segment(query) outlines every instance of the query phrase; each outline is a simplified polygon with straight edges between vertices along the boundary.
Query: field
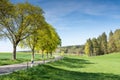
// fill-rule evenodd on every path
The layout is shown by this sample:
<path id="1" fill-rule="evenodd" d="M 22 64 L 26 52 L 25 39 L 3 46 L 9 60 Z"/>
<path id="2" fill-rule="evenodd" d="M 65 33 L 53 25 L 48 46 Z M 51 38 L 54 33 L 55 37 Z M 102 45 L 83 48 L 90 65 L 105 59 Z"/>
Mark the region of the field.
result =
<path id="1" fill-rule="evenodd" d="M 7 65 L 11 64 L 20 63 L 24 62 L 31 61 L 31 53 L 19 52 L 17 52 L 17 60 L 12 60 L 12 53 L 0 53 L 0 66 L 3 65 Z M 35 60 L 42 60 L 41 54 L 35 54 Z M 47 59 L 46 54 L 44 58 L 45 59 Z"/>
<path id="2" fill-rule="evenodd" d="M 110 54 L 101 56 L 93 57 L 81 56 L 77 56 L 73 55 L 65 56 L 63 60 L 58 61 L 49 63 L 42 65 L 37 66 L 32 68 L 27 69 L 29 70 L 24 70 L 16 72 L 13 73 L 8 75 L 0 76 L 0 80 L 120 80 L 120 53 L 113 53 L 115 54 Z"/>

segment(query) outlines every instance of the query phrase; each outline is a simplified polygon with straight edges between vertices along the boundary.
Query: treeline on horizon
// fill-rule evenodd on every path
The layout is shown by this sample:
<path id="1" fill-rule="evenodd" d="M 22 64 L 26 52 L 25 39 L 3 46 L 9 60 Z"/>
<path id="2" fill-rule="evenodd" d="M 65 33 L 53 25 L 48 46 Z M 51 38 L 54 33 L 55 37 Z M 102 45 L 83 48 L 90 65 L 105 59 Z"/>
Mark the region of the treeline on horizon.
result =
<path id="1" fill-rule="evenodd" d="M 73 53 L 71 54 L 85 54 L 89 56 L 94 56 L 107 54 L 116 52 L 120 52 L 120 29 L 117 29 L 113 32 L 114 31 L 110 31 L 108 37 L 105 32 L 104 32 L 96 38 L 90 38 L 86 41 L 85 45 L 75 45 L 67 46 L 59 47 L 57 50 L 57 52 L 61 52 L 69 54 Z"/>
<path id="2" fill-rule="evenodd" d="M 85 55 L 86 53 L 89 57 L 90 56 L 102 55 L 116 52 L 120 52 L 120 29 L 116 29 L 114 32 L 110 31 L 108 38 L 105 32 L 100 35 L 100 36 L 96 38 L 91 38 L 93 39 L 90 38 L 87 40 L 84 48 Z"/>
<path id="3" fill-rule="evenodd" d="M 61 53 L 72 54 L 84 54 L 84 45 L 70 45 L 72 46 L 67 46 L 59 47 L 56 51 L 57 53 Z"/>

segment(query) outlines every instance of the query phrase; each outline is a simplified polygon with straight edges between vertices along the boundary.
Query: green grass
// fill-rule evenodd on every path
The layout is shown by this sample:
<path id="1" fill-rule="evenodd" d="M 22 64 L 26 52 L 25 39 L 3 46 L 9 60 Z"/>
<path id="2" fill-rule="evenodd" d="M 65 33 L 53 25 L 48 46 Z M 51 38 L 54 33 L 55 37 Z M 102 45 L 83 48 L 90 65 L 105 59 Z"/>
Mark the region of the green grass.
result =
<path id="1" fill-rule="evenodd" d="M 66 57 L 62 60 L 45 64 L 46 65 L 41 65 L 31 68 L 27 69 L 29 70 L 24 70 L 16 72 L 13 73 L 8 75 L 0 76 L 0 80 L 120 80 L 120 53 L 114 53 L 116 54 L 111 54 L 107 55 L 94 57 L 78 56 L 64 56 Z"/>
<path id="2" fill-rule="evenodd" d="M 24 53 L 20 52 L 17 52 L 17 60 L 12 60 L 12 53 L 0 53 L 0 66 L 3 65 L 15 64 L 24 62 L 31 61 L 31 53 L 27 53 L 23 52 Z M 42 60 L 41 54 L 35 54 L 35 60 Z M 47 59 L 46 54 L 44 59 Z"/>
<path id="3" fill-rule="evenodd" d="M 94 72 L 98 73 L 102 73 L 100 72 L 105 73 L 109 73 L 120 74 L 120 69 L 119 71 L 120 65 L 120 53 L 114 53 L 112 54 L 111 54 L 100 56 L 89 57 L 85 56 L 80 56 L 82 57 L 76 56 L 69 56 L 68 60 L 69 59 L 72 59 L 72 61 L 69 62 L 72 62 L 73 61 L 73 64 L 71 65 L 75 65 L 85 67 L 83 68 L 71 68 L 73 69 L 66 67 L 68 66 L 65 67 L 64 65 L 64 68 L 74 71 L 89 72 L 91 72 L 96 73 Z M 84 63 L 82 65 L 79 63 Z"/>

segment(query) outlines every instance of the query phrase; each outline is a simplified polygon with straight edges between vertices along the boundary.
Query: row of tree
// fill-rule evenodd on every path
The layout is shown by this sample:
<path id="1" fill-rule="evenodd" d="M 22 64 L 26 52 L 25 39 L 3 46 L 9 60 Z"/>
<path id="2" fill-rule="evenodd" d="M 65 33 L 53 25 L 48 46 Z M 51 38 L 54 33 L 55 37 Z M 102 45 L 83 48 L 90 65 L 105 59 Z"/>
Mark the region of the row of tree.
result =
<path id="1" fill-rule="evenodd" d="M 105 32 L 97 38 L 88 39 L 85 45 L 84 51 L 87 55 L 91 56 L 98 55 L 102 55 L 115 52 L 119 52 L 120 50 L 120 29 L 118 29 L 114 32 L 110 31 L 109 36 L 108 38 Z"/>
<path id="2" fill-rule="evenodd" d="M 34 60 L 34 54 L 35 50 L 39 50 L 38 49 L 43 51 L 46 50 L 48 54 L 49 53 L 52 53 L 53 49 L 54 51 L 56 47 L 57 48 L 58 45 L 60 45 L 61 41 L 57 33 L 53 27 L 46 22 L 44 17 L 43 14 L 44 13 L 42 9 L 40 7 L 36 6 L 33 5 L 27 2 L 23 3 L 13 4 L 8 0 L 0 0 L 0 37 L 1 39 L 5 38 L 10 40 L 10 41 L 13 45 L 13 57 L 12 57 L 15 61 L 16 57 L 16 48 L 19 44 L 22 47 L 27 47 L 31 48 L 32 54 Z"/>
<path id="3" fill-rule="evenodd" d="M 44 52 L 47 53 L 47 58 L 48 56 L 48 54 L 49 52 L 52 57 L 52 52 L 55 51 L 59 44 L 60 45 L 61 44 L 61 40 L 55 30 L 51 25 L 47 24 L 48 25 L 44 25 L 43 27 L 36 30 L 35 30 L 33 34 L 32 34 L 28 37 L 20 42 L 19 46 L 21 46 L 21 48 L 26 48 L 27 47 L 31 49 L 32 53 L 32 60 L 34 60 L 34 55 L 35 51 L 39 52 L 41 49 L 42 54 L 42 58 L 44 56 Z"/>

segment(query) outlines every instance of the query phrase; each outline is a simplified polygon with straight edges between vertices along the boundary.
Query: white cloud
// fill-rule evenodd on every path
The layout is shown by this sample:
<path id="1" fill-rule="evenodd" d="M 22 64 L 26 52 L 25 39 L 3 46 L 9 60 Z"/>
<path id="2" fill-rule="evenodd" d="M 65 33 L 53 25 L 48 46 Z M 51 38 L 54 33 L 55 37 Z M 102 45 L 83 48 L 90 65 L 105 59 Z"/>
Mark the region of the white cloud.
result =
<path id="1" fill-rule="evenodd" d="M 71 1 L 66 2 L 68 3 L 60 1 L 58 2 L 59 1 L 53 2 L 49 2 L 46 4 L 46 8 L 45 10 L 46 14 L 45 14 L 48 19 L 61 18 L 59 17 L 64 16 L 71 13 L 72 12 L 77 11 L 77 12 L 86 14 L 91 15 L 99 16 L 103 15 L 107 16 L 110 15 L 110 16 L 114 14 L 115 15 L 120 13 L 120 12 L 118 12 L 119 9 L 120 11 L 119 6 L 110 4 L 101 4 L 88 1 L 78 1 L 74 0 L 76 1 L 69 0 Z M 115 13 L 116 12 L 118 13 Z"/>

